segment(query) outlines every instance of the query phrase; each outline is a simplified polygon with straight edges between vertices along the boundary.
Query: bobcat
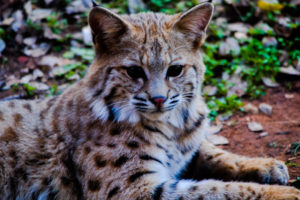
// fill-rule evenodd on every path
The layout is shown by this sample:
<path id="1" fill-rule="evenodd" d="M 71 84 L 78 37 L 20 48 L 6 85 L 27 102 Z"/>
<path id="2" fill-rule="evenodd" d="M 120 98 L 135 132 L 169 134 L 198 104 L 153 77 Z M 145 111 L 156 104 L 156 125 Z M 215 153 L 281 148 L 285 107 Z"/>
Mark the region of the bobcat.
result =
<path id="1" fill-rule="evenodd" d="M 287 169 L 283 162 L 268 158 L 249 158 L 233 154 L 217 148 L 205 140 L 205 134 L 208 122 L 207 115 L 208 110 L 199 92 L 203 80 L 205 69 L 199 48 L 204 42 L 206 30 L 213 12 L 213 5 L 207 2 L 199 5 L 182 14 L 172 16 L 154 13 L 145 13 L 120 16 L 100 7 L 94 7 L 89 13 L 89 22 L 92 32 L 95 51 L 95 59 L 84 78 L 64 92 L 61 96 L 43 100 L 27 101 L 9 101 L 0 103 L 0 198 L 4 200 L 52 200 L 132 199 L 136 200 L 147 199 L 188 199 L 300 199 L 300 192 L 295 188 L 270 184 L 286 184 L 289 178 Z"/>

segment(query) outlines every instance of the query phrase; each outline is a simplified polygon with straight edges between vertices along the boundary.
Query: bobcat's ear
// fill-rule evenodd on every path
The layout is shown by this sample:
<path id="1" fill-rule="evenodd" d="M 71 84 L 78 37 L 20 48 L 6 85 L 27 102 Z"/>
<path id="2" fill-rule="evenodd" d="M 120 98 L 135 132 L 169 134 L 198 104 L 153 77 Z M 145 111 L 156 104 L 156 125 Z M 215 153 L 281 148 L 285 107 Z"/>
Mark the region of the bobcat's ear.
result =
<path id="1" fill-rule="evenodd" d="M 97 51 L 103 52 L 108 50 L 120 41 L 121 37 L 128 31 L 129 25 L 128 23 L 116 14 L 112 12 L 107 9 L 100 7 L 93 7 L 89 14 L 89 19 L 88 19 L 92 34 L 93 42 Z"/>
<path id="2" fill-rule="evenodd" d="M 175 23 L 175 26 L 174 26 L 176 30 L 181 32 L 187 36 L 188 38 L 193 40 L 193 47 L 195 48 L 199 48 L 203 43 L 205 39 L 207 27 L 212 17 L 214 8 L 212 3 L 205 2 L 198 5 L 192 8 L 186 12 L 181 14 Z"/>

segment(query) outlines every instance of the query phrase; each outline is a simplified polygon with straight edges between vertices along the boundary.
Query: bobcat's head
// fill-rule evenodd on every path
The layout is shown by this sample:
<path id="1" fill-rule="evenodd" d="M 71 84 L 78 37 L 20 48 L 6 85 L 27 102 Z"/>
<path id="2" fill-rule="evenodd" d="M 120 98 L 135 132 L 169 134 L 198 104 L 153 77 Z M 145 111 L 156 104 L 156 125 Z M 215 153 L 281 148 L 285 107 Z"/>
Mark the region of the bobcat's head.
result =
<path id="1" fill-rule="evenodd" d="M 175 118 L 179 115 L 185 115 L 192 109 L 193 101 L 200 96 L 200 87 L 203 80 L 205 69 L 199 49 L 205 38 L 205 33 L 213 12 L 213 5 L 210 3 L 203 3 L 195 7 L 184 13 L 171 16 L 169 15 L 153 13 L 144 13 L 122 16 L 115 14 L 104 8 L 96 7 L 92 9 L 89 15 L 89 23 L 91 28 L 96 55 L 95 59 L 88 72 L 86 81 L 90 90 L 89 94 L 93 102 L 91 106 L 95 114 L 103 120 L 126 121 L 133 123 L 137 122 L 142 118 L 146 118 L 152 120 L 162 120 L 168 118 Z"/>

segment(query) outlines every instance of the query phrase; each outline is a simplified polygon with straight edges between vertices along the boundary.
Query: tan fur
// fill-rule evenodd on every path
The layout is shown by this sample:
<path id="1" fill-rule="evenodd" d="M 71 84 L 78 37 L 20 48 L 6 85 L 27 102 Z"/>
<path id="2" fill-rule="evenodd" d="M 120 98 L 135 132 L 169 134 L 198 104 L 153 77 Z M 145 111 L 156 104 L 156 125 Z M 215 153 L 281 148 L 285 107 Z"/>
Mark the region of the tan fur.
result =
<path id="1" fill-rule="evenodd" d="M 69 200 L 80 199 L 84 200 L 105 199 L 216 199 L 300 199 L 300 192 L 291 187 L 272 185 L 262 185 L 257 183 L 286 184 L 289 179 L 287 169 L 282 161 L 260 158 L 249 158 L 229 153 L 217 148 L 205 140 L 205 134 L 208 121 L 206 117 L 208 112 L 205 104 L 199 93 L 205 70 L 199 49 L 204 39 L 206 29 L 214 9 L 210 3 L 204 3 L 181 15 L 168 16 L 163 14 L 145 13 L 121 17 L 103 8 L 92 8 L 89 19 L 95 45 L 96 57 L 85 77 L 58 97 L 42 100 L 1 102 L 0 108 L 0 199 L 48 199 Z M 131 66 L 140 66 L 144 73 L 136 80 L 128 74 Z M 154 106 L 153 97 L 167 97 L 162 107 Z M 174 66 L 184 66 L 178 75 L 169 76 L 169 70 Z M 211 179 L 203 180 L 208 175 L 223 182 Z"/>

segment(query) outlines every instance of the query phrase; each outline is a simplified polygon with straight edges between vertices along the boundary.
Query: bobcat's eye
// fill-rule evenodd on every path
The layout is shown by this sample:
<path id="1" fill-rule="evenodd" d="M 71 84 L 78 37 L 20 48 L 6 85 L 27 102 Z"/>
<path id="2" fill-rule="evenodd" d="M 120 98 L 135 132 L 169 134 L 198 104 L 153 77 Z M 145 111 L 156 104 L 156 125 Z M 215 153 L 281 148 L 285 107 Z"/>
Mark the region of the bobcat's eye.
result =
<path id="1" fill-rule="evenodd" d="M 174 65 L 170 66 L 167 72 L 167 77 L 176 77 L 180 75 L 183 69 L 183 65 Z"/>
<path id="2" fill-rule="evenodd" d="M 133 79 L 140 79 L 138 78 L 146 79 L 146 76 L 144 71 L 142 67 L 136 66 L 132 66 L 127 68 L 126 67 L 127 74 Z"/>

